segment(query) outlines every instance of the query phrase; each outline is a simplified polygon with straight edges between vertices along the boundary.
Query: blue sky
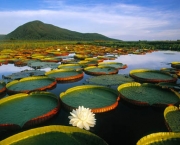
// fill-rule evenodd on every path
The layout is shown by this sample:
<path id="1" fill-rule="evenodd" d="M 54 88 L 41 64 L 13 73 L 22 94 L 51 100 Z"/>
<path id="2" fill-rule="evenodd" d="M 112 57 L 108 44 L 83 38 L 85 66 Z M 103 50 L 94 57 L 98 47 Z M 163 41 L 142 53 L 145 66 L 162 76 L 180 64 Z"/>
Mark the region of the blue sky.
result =
<path id="1" fill-rule="evenodd" d="M 13 31 L 19 26 L 31 21 L 39 20 L 45 23 L 52 24 L 59 27 L 83 33 L 99 33 L 108 37 L 126 41 L 129 40 L 175 40 L 180 39 L 180 0 L 88 0 L 30 0 L 0 0 L 0 34 L 7 34 Z"/>

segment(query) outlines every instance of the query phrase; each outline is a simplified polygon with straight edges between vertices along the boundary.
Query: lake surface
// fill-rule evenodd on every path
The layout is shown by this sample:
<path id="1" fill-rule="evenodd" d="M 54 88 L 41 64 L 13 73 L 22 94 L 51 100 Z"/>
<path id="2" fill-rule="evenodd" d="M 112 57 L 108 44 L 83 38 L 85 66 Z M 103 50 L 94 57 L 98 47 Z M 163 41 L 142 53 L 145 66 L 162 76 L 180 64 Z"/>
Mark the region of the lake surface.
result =
<path id="1" fill-rule="evenodd" d="M 90 130 L 93 133 L 104 139 L 109 145 L 117 145 L 121 144 L 126 145 L 135 145 L 138 140 L 142 137 L 149 134 L 159 132 L 166 132 L 168 131 L 165 125 L 163 113 L 164 109 L 159 108 L 147 107 L 141 107 L 130 104 L 120 99 L 118 107 L 113 110 L 105 113 L 95 114 L 96 120 L 97 118 L 95 127 Z M 144 55 L 134 55 L 136 54 L 122 55 L 118 56 L 118 58 L 114 60 L 108 60 L 106 61 L 119 62 L 125 64 L 128 66 L 126 69 L 119 70 L 119 74 L 126 74 L 128 75 L 131 70 L 136 69 L 154 69 L 158 70 L 162 68 L 171 68 L 171 62 L 180 62 L 180 52 L 170 51 L 155 51 L 157 52 L 147 53 Z M 35 127 L 49 125 L 65 125 L 70 126 L 68 116 L 70 115 L 69 112 L 62 108 L 61 108 L 59 114 L 42 124 Z M 92 76 L 84 74 L 84 78 L 76 82 L 70 83 L 58 83 L 55 89 L 49 90 L 48 91 L 53 93 L 58 96 L 60 93 L 65 91 L 73 86 L 84 85 L 88 84 L 87 79 Z M 14 64 L 4 65 L 0 66 L 0 80 L 2 79 L 2 75 L 6 76 L 16 72 L 19 72 L 23 70 L 28 69 L 32 70 L 32 68 L 26 66 L 24 67 L 15 67 Z M 16 131 L 11 131 L 0 130 L 0 140 L 1 140 L 9 136 L 24 130 Z M 2 98 L 9 95 L 7 94 L 3 94 Z M 51 69 L 48 68 L 46 69 L 42 69 L 47 71 Z M 179 83 L 179 80 L 176 82 Z"/>

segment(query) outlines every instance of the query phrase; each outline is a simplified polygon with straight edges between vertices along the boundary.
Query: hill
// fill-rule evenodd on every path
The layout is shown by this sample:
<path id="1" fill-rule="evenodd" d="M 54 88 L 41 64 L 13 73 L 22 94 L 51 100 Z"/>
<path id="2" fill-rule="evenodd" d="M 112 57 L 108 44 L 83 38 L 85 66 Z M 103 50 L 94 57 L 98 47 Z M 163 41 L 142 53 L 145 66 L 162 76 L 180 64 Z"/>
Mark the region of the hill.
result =
<path id="1" fill-rule="evenodd" d="M 40 21 L 36 20 L 36 21 L 29 22 L 24 24 L 20 26 L 10 33 L 5 36 L 5 39 L 18 40 L 65 40 L 72 41 L 70 40 L 77 41 L 84 41 L 101 40 L 114 40 L 116 39 L 112 39 L 100 34 L 96 33 L 82 33 L 65 29 L 55 26 L 51 24 L 46 24 Z"/>
<path id="2" fill-rule="evenodd" d="M 0 34 L 0 40 L 5 39 L 3 38 L 7 35 Z"/>

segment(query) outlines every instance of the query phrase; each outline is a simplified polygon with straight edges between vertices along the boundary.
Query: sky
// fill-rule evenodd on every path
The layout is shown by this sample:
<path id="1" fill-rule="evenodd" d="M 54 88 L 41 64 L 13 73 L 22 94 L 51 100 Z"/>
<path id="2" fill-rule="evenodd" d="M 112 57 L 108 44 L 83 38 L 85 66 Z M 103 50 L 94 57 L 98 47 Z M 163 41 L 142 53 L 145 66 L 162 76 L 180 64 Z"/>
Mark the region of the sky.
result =
<path id="1" fill-rule="evenodd" d="M 150 40 L 150 41 L 157 40 L 175 40 L 180 39 L 180 0 L 0 0 L 0 34 L 7 34 L 11 32 L 21 25 L 34 20 L 39 20 L 45 23 L 54 25 L 66 29 L 83 33 L 98 33 L 106 36 L 112 38 L 127 41 Z"/>

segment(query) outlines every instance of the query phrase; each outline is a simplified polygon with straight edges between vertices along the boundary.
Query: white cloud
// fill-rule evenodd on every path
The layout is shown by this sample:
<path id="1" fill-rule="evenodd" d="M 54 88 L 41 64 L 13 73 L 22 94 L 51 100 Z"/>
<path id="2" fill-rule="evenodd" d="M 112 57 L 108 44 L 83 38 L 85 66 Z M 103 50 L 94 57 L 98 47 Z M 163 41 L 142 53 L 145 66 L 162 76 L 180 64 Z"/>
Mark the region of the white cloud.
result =
<path id="1" fill-rule="evenodd" d="M 179 30 L 173 30 L 173 22 L 178 21 L 174 17 L 173 13 L 168 11 L 164 12 L 158 10 L 154 8 L 147 8 L 134 5 L 119 4 L 113 5 L 97 5 L 93 7 L 74 6 L 70 6 L 66 5 L 63 1 L 56 1 L 59 3 L 55 3 L 55 1 L 46 0 L 46 4 L 48 4 L 45 9 L 39 10 L 32 10 L 10 11 L 4 11 L 0 12 L 0 22 L 1 20 L 0 34 L 6 34 L 12 31 L 19 26 L 27 22 L 35 20 L 39 20 L 45 23 L 49 23 L 57 26 L 63 28 L 84 33 L 99 33 L 105 35 L 109 37 L 123 40 L 158 39 L 178 39 L 178 34 Z M 168 35 L 164 34 L 168 31 Z"/>

